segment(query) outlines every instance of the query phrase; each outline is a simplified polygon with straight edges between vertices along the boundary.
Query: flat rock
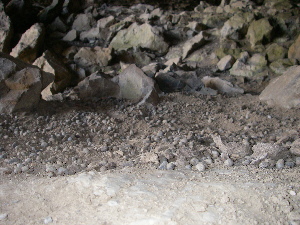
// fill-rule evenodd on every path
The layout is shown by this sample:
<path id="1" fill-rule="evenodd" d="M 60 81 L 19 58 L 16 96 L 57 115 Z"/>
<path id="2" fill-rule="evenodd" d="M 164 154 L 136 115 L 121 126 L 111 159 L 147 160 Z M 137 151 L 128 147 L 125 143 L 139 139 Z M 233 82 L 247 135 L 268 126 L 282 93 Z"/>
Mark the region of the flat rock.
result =
<path id="1" fill-rule="evenodd" d="M 260 101 L 266 101 L 270 105 L 276 105 L 285 108 L 300 108 L 300 66 L 292 66 L 282 75 L 272 80 L 268 86 L 263 90 L 259 97 Z"/>

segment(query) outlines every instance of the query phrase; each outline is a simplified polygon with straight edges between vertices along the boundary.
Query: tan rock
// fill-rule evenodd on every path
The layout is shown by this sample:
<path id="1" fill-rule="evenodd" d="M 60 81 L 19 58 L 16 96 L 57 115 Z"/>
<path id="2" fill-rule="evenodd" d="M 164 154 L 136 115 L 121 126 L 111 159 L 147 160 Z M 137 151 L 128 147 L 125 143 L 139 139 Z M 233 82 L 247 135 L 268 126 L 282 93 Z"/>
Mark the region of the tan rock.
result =
<path id="1" fill-rule="evenodd" d="M 300 63 L 300 34 L 297 39 L 295 41 L 290 47 L 288 51 L 288 58 L 292 60 L 298 60 Z"/>

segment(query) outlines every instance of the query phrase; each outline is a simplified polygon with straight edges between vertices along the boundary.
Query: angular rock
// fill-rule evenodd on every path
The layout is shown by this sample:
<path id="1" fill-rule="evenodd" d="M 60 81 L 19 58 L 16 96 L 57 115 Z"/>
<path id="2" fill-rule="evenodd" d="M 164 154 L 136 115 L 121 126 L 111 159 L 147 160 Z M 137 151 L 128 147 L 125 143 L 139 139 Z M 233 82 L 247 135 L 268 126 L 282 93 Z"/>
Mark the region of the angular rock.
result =
<path id="1" fill-rule="evenodd" d="M 284 58 L 286 59 L 279 59 L 271 63 L 269 66 L 272 71 L 277 74 L 281 74 L 280 75 L 284 73 L 289 67 L 293 66 L 293 64 L 290 59 Z"/>
<path id="2" fill-rule="evenodd" d="M 129 66 L 128 66 L 123 72 L 113 79 L 119 84 L 120 90 L 120 98 L 122 98 L 130 100 L 137 102 L 143 100 L 153 104 L 157 104 L 159 100 L 158 91 L 156 89 L 154 80 L 144 74 L 144 72 L 133 64 Z"/>
<path id="3" fill-rule="evenodd" d="M 110 47 L 114 48 L 116 50 L 126 50 L 132 47 L 139 47 L 151 50 L 160 54 L 164 54 L 167 52 L 168 48 L 168 44 L 165 42 L 158 29 L 150 25 L 145 23 L 141 25 L 136 24 L 138 23 L 133 23 L 128 29 L 119 31 L 117 34 L 113 39 L 110 44 Z"/>
<path id="4" fill-rule="evenodd" d="M 290 150 L 291 153 L 297 156 L 300 156 L 300 138 L 296 139 L 292 144 Z"/>
<path id="5" fill-rule="evenodd" d="M 10 43 L 12 37 L 13 31 L 13 30 L 10 19 L 4 12 L 2 3 L 0 3 L 0 47 L 0 51 L 5 53 L 9 53 Z M 1 6 L 2 4 L 2 7 Z M 2 8 L 2 11 L 1 9 Z"/>
<path id="6" fill-rule="evenodd" d="M 222 38 L 227 38 L 239 40 L 241 38 L 243 38 L 247 31 L 249 24 L 254 18 L 254 17 L 253 13 L 245 12 L 247 13 L 240 13 L 236 14 L 233 16 L 227 21 L 225 23 L 220 32 Z"/>
<path id="7" fill-rule="evenodd" d="M 10 54 L 14 57 L 18 58 L 28 63 L 31 63 L 36 59 L 44 40 L 45 30 L 43 24 L 35 23 L 37 24 L 32 25 L 31 28 L 26 31 L 22 36 L 19 42 L 12 50 Z"/>
<path id="8" fill-rule="evenodd" d="M 100 98 L 117 97 L 119 96 L 120 89 L 119 86 L 108 78 L 106 78 L 104 74 L 99 74 L 96 72 L 85 78 L 85 79 L 78 83 L 78 84 L 74 89 L 75 92 L 78 93 L 79 98 L 83 100 L 87 100 L 96 98 Z"/>
<path id="9" fill-rule="evenodd" d="M 288 58 L 292 60 L 298 60 L 299 63 L 300 61 L 300 34 L 297 39 L 295 41 L 290 47 L 288 51 Z"/>
<path id="10" fill-rule="evenodd" d="M 87 47 L 82 47 L 74 57 L 75 62 L 80 66 L 84 68 L 97 65 L 98 66 L 107 66 L 109 62 L 111 59 L 111 52 L 112 52 L 111 48 L 102 48 L 98 46 L 97 46 L 93 48 Z"/>
<path id="11" fill-rule="evenodd" d="M 77 31 L 74 29 L 73 29 L 69 31 L 63 38 L 64 41 L 75 41 L 77 38 Z"/>
<path id="12" fill-rule="evenodd" d="M 32 66 L 3 53 L 0 53 L 0 64 L 6 64 L 0 67 L 0 85 L 1 89 L 0 94 L 0 113 L 10 113 L 20 111 L 29 111 L 37 107 L 40 99 L 42 89 L 46 87 L 51 81 L 51 76 L 47 73 L 34 66 Z"/>
<path id="13" fill-rule="evenodd" d="M 227 81 L 221 79 L 217 77 L 210 77 L 206 76 L 202 78 L 202 82 L 203 82 L 206 88 L 210 88 L 216 90 L 220 93 L 225 93 L 232 94 L 237 93 L 241 94 L 245 92 L 244 91 L 242 88 L 236 87 L 231 83 Z"/>
<path id="14" fill-rule="evenodd" d="M 262 19 L 255 21 L 251 22 L 247 34 L 248 39 L 252 47 L 253 47 L 258 44 L 262 44 L 265 41 L 269 41 L 271 37 L 271 33 L 273 29 L 269 22 L 266 18 L 262 18 Z"/>
<path id="15" fill-rule="evenodd" d="M 90 30 L 93 26 L 95 22 L 91 14 L 89 13 L 87 14 L 78 14 L 75 19 L 72 26 L 72 29 L 74 29 L 79 32 L 84 31 Z"/>
<path id="16" fill-rule="evenodd" d="M 61 92 L 66 88 L 73 85 L 77 82 L 77 76 L 68 68 L 62 63 L 62 59 L 56 55 L 47 50 L 45 53 L 32 64 L 35 65 L 42 69 L 44 71 L 53 74 L 54 78 L 54 83 L 51 84 L 51 93 L 54 94 Z"/>
<path id="17" fill-rule="evenodd" d="M 292 66 L 282 75 L 272 80 L 268 86 L 263 90 L 259 97 L 260 101 L 266 101 L 270 105 L 274 105 L 279 106 L 285 108 L 300 108 L 300 66 Z"/>
<path id="18" fill-rule="evenodd" d="M 289 155 L 289 151 L 285 148 L 275 144 L 271 143 L 258 143 L 252 147 L 253 155 L 252 153 L 251 158 L 254 160 L 250 163 L 253 164 L 259 164 L 262 160 L 269 159 L 276 160 L 276 161 L 283 158 L 287 158 Z"/>
<path id="19" fill-rule="evenodd" d="M 230 56 L 232 55 L 226 55 L 228 56 L 224 56 L 218 63 L 217 66 L 220 71 L 223 71 L 231 68 L 235 61 L 234 57 Z"/>
<path id="20" fill-rule="evenodd" d="M 266 50 L 266 52 L 268 59 L 269 62 L 273 62 L 279 59 L 282 59 L 286 57 L 288 51 L 287 50 L 287 49 L 281 46 L 276 43 L 274 43 L 270 45 Z"/>
<path id="21" fill-rule="evenodd" d="M 103 18 L 97 21 L 97 27 L 101 28 L 105 28 L 110 26 L 114 23 L 115 19 L 113 16 L 108 16 L 110 17 Z"/>
<path id="22" fill-rule="evenodd" d="M 188 55 L 189 54 L 195 50 L 203 46 L 207 41 L 207 36 L 204 32 L 200 32 L 200 33 L 192 38 L 186 42 L 184 44 L 182 48 L 182 59 L 185 59 Z"/>
<path id="23" fill-rule="evenodd" d="M 156 73 L 157 72 L 161 69 L 163 69 L 166 67 L 163 64 L 159 63 L 151 63 L 148 65 L 143 67 L 142 69 L 144 73 L 148 76 L 152 78 L 154 78 L 154 77 Z"/>
<path id="24" fill-rule="evenodd" d="M 38 15 L 39 21 L 45 23 L 49 23 L 53 21 L 57 16 L 59 16 L 63 8 L 64 2 L 64 0 L 53 0 L 51 4 L 51 5 L 48 6 L 41 11 L 40 11 Z"/>

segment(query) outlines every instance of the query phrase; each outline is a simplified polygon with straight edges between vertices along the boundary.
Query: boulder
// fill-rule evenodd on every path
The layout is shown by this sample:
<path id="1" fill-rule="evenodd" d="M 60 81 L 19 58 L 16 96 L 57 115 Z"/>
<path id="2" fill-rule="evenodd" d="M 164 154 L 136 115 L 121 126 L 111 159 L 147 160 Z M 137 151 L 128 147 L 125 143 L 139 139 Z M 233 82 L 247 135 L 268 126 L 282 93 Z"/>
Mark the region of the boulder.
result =
<path id="1" fill-rule="evenodd" d="M 262 18 L 262 19 L 251 22 L 251 23 L 248 29 L 247 36 L 250 43 L 253 48 L 256 45 L 261 44 L 264 42 L 269 41 L 271 37 L 271 33 L 273 29 L 269 22 L 266 18 Z"/>
<path id="2" fill-rule="evenodd" d="M 268 86 L 263 90 L 259 97 L 260 101 L 266 101 L 270 105 L 274 105 L 279 106 L 285 108 L 300 108 L 300 66 L 292 66 L 282 75 L 272 80 Z"/>
<path id="3" fill-rule="evenodd" d="M 42 70 L 51 74 L 53 74 L 54 78 L 54 82 L 51 85 L 51 93 L 54 94 L 61 92 L 66 88 L 71 86 L 75 84 L 77 80 L 77 75 L 75 74 L 68 68 L 62 63 L 62 59 L 56 55 L 47 50 L 47 51 L 32 64 L 35 65 L 42 69 Z"/>
<path id="4" fill-rule="evenodd" d="M 300 61 L 300 34 L 297 39 L 295 41 L 290 47 L 288 51 L 288 58 L 292 60 L 298 60 L 299 63 Z"/>
<path id="5" fill-rule="evenodd" d="M 0 53 L 0 85 L 1 89 L 0 94 L 0 113 L 10 113 L 20 111 L 29 111 L 37 107 L 40 100 L 42 90 L 47 87 L 48 84 L 53 81 L 51 75 L 41 70 L 37 67 L 25 63 L 8 55 Z"/>
<path id="6" fill-rule="evenodd" d="M 96 22 L 94 20 L 92 16 L 92 14 L 88 13 L 86 14 L 78 14 L 75 19 L 72 26 L 72 29 L 74 29 L 79 32 L 84 31 L 90 30 Z"/>
<path id="7" fill-rule="evenodd" d="M 45 30 L 43 24 L 35 23 L 37 24 L 32 25 L 22 36 L 20 40 L 17 45 L 13 48 L 10 54 L 12 56 L 20 59 L 28 63 L 32 63 L 37 57 L 41 49 L 44 40 Z"/>
<path id="8" fill-rule="evenodd" d="M 135 65 L 133 63 L 129 66 L 121 73 L 116 77 L 114 79 L 118 84 L 120 88 L 120 98 L 122 98 L 137 102 L 140 101 L 146 101 L 153 104 L 157 104 L 159 100 L 158 91 L 155 86 L 155 83 L 153 79 L 144 74 L 144 72 Z"/>
<path id="9" fill-rule="evenodd" d="M 226 21 L 220 32 L 222 38 L 227 38 L 239 40 L 239 39 L 244 37 L 247 31 L 249 24 L 254 18 L 254 17 L 253 13 L 245 12 L 247 13 L 240 13 L 236 14 Z"/>
<path id="10" fill-rule="evenodd" d="M 195 50 L 203 46 L 207 41 L 207 36 L 204 32 L 200 32 L 200 33 L 192 38 L 185 42 L 182 48 L 182 59 L 185 59 L 188 55 L 189 54 Z"/>
<path id="11" fill-rule="evenodd" d="M 218 63 L 217 66 L 220 71 L 224 71 L 231 68 L 232 66 L 235 62 L 235 58 L 230 55 L 228 55 L 224 56 Z"/>
<path id="12" fill-rule="evenodd" d="M 105 76 L 105 74 L 100 74 L 96 72 L 85 78 L 85 79 L 78 83 L 78 84 L 74 89 L 75 93 L 77 93 L 80 99 L 85 100 L 95 99 L 99 98 L 118 97 L 119 95 L 120 90 L 119 86 L 110 79 Z"/>
<path id="13" fill-rule="evenodd" d="M 210 88 L 216 90 L 220 93 L 234 94 L 236 93 L 240 94 L 244 93 L 244 90 L 238 87 L 233 87 L 235 86 L 231 83 L 225 80 L 223 80 L 217 77 L 212 77 L 206 76 L 202 78 L 202 82 L 203 82 L 206 88 Z"/>
<path id="14" fill-rule="evenodd" d="M 98 46 L 97 46 L 93 48 L 87 47 L 83 47 L 78 51 L 74 57 L 75 62 L 80 66 L 84 68 L 90 67 L 95 65 L 98 66 L 102 67 L 103 66 L 107 66 L 109 62 L 111 59 L 111 55 L 112 49 L 110 48 L 102 48 Z"/>
<path id="15" fill-rule="evenodd" d="M 287 53 L 287 49 L 280 45 L 276 43 L 274 43 L 270 45 L 266 50 L 266 52 L 268 59 L 269 62 L 273 62 L 279 59 L 282 59 L 286 57 Z"/>
<path id="16" fill-rule="evenodd" d="M 2 52 L 9 53 L 10 49 L 10 42 L 12 37 L 13 31 L 13 30 L 10 19 L 5 13 L 2 6 L 1 8 L 1 4 L 3 3 L 0 3 L 0 51 Z"/>
<path id="17" fill-rule="evenodd" d="M 111 47 L 116 50 L 126 50 L 133 47 L 138 47 L 145 48 L 160 54 L 164 54 L 167 53 L 168 48 L 168 44 L 165 42 L 158 29 L 150 25 L 145 23 L 141 25 L 136 24 L 138 23 L 134 23 L 127 29 L 119 31 L 115 37 L 111 40 L 110 47 Z"/>

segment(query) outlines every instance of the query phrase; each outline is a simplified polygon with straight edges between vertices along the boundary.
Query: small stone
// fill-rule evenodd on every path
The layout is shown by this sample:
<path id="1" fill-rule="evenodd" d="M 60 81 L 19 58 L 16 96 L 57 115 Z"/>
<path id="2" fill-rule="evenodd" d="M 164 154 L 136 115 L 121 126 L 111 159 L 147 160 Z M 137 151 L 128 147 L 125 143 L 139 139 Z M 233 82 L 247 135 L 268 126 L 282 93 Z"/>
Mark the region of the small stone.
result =
<path id="1" fill-rule="evenodd" d="M 60 167 L 57 171 L 57 175 L 64 175 L 68 174 L 68 170 L 66 168 Z"/>
<path id="2" fill-rule="evenodd" d="M 48 224 L 53 222 L 53 221 L 52 217 L 48 216 L 50 217 L 46 217 L 44 220 L 44 224 Z"/>
<path id="3" fill-rule="evenodd" d="M 0 222 L 2 220 L 6 220 L 8 218 L 8 214 L 6 213 L 2 214 L 0 214 Z"/>
<path id="4" fill-rule="evenodd" d="M 23 166 L 21 169 L 22 172 L 27 172 L 29 169 L 29 167 L 27 166 Z"/>
<path id="5" fill-rule="evenodd" d="M 288 193 L 290 193 L 290 195 L 295 196 L 296 194 L 296 192 L 292 190 Z"/>
<path id="6" fill-rule="evenodd" d="M 168 163 L 166 169 L 169 170 L 174 170 L 175 168 L 175 164 L 173 163 Z"/>
<path id="7" fill-rule="evenodd" d="M 283 169 L 284 167 L 284 160 L 283 159 L 279 159 L 276 163 L 276 168 L 279 169 Z"/>
<path id="8" fill-rule="evenodd" d="M 167 170 L 168 162 L 167 161 L 163 161 L 159 166 L 158 169 L 161 170 Z"/>
<path id="9" fill-rule="evenodd" d="M 251 161 L 252 160 L 247 159 L 243 161 L 242 164 L 242 165 L 247 166 L 245 165 L 250 165 Z"/>
<path id="10" fill-rule="evenodd" d="M 289 161 L 285 162 L 285 167 L 289 168 L 293 168 L 295 165 L 296 164 L 292 161 Z"/>
<path id="11" fill-rule="evenodd" d="M 224 165 L 229 167 L 233 166 L 234 163 L 232 159 L 228 158 L 228 159 L 224 161 Z"/>
<path id="12" fill-rule="evenodd" d="M 192 158 L 190 161 L 190 164 L 194 166 L 196 166 L 199 162 L 200 161 L 196 158 Z"/>
<path id="13" fill-rule="evenodd" d="M 202 162 L 199 163 L 195 166 L 197 170 L 201 172 L 205 171 L 206 167 L 204 163 Z"/>
<path id="14" fill-rule="evenodd" d="M 269 163 L 268 161 L 264 161 L 259 164 L 259 168 L 268 168 L 270 164 Z"/>
<path id="15" fill-rule="evenodd" d="M 299 166 L 300 164 L 300 157 L 296 157 L 296 165 Z"/>

